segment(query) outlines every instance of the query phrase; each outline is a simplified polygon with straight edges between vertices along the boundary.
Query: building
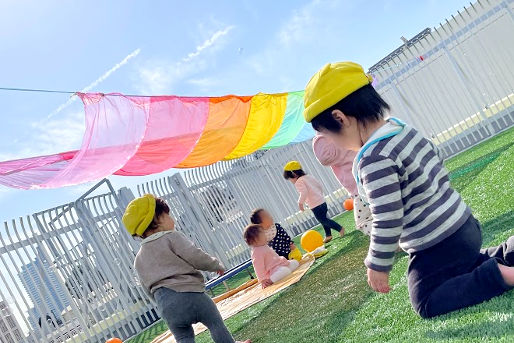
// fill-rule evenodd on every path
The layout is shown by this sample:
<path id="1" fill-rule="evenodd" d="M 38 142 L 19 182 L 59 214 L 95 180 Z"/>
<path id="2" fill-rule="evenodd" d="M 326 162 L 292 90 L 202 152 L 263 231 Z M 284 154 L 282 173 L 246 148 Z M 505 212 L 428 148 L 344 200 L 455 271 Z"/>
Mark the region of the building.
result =
<path id="1" fill-rule="evenodd" d="M 15 343 L 23 341 L 24 336 L 20 327 L 9 307 L 5 301 L 0 301 L 0 343 Z"/>
<path id="2" fill-rule="evenodd" d="M 46 259 L 42 251 L 38 247 L 36 256 L 33 261 L 22 266 L 19 276 L 25 290 L 33 304 L 33 308 L 29 309 L 29 321 L 33 328 L 41 327 L 43 322 L 50 324 L 55 327 L 62 324 L 61 313 L 69 304 L 68 298 L 66 296 L 65 290 L 54 271 L 50 268 L 50 264 Z"/>

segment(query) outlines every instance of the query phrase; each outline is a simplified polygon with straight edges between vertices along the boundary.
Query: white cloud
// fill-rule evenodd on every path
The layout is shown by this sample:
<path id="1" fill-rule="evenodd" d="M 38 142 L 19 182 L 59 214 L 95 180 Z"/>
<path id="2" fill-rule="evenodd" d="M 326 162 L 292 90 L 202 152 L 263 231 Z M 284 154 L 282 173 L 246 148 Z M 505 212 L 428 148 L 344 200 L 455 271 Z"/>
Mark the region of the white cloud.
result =
<path id="1" fill-rule="evenodd" d="M 232 64 L 229 69 L 219 74 L 210 76 L 218 81 L 217 88 L 228 87 L 234 84 L 241 84 L 241 75 L 247 75 L 252 78 L 252 82 L 242 86 L 248 94 L 260 91 L 265 92 L 279 92 L 299 90 L 304 87 L 310 75 L 316 70 L 311 67 L 316 66 L 320 67 L 328 61 L 344 58 L 350 58 L 346 41 L 347 31 L 345 24 L 345 15 L 352 12 L 357 5 L 358 1 L 318 0 L 313 0 L 296 9 L 292 9 L 289 16 L 285 16 L 281 24 L 261 50 L 251 55 L 247 55 L 236 65 Z"/>
<path id="2" fill-rule="evenodd" d="M 209 50 L 213 50 L 223 44 L 222 38 L 229 34 L 234 28 L 234 26 L 226 26 L 226 27 L 213 33 L 210 37 L 197 46 L 194 50 L 177 62 L 162 61 L 148 61 L 144 66 L 139 69 L 139 75 L 138 87 L 141 93 L 154 95 L 157 94 L 168 94 L 172 91 L 173 85 L 180 81 L 197 72 L 206 69 L 207 61 L 200 57 Z"/>
<path id="3" fill-rule="evenodd" d="M 306 38 L 306 36 L 311 34 L 313 30 L 309 30 L 315 20 L 313 16 L 314 8 L 319 5 L 320 1 L 316 0 L 298 10 L 295 10 L 292 16 L 283 26 L 279 32 L 278 35 L 279 42 L 284 45 L 289 46 Z"/>
<path id="4" fill-rule="evenodd" d="M 50 120 L 41 124 L 33 125 L 33 127 L 36 132 L 34 138 L 39 147 L 40 151 L 44 151 L 44 153 L 52 153 L 70 150 L 79 148 L 85 129 L 84 112 L 72 112 L 66 114 L 55 120 Z"/>
<path id="5" fill-rule="evenodd" d="M 190 79 L 186 82 L 197 87 L 201 89 L 209 89 L 217 84 L 217 80 L 214 78 L 205 77 L 205 78 Z"/>
<path id="6" fill-rule="evenodd" d="M 26 141 L 21 141 L 16 144 L 22 148 L 0 154 L 0 161 L 4 161 L 43 155 L 47 155 L 62 152 L 79 148 L 85 129 L 84 112 L 74 112 L 62 113 L 58 119 L 52 119 L 40 122 L 30 123 L 31 131 L 30 139 Z"/>

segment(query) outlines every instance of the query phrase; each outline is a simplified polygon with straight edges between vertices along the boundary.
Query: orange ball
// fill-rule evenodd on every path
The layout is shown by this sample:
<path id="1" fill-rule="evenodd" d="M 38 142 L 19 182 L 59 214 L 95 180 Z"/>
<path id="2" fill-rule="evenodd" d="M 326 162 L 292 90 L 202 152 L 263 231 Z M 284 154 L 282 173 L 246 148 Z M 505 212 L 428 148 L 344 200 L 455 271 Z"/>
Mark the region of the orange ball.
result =
<path id="1" fill-rule="evenodd" d="M 343 206 L 345 210 L 349 211 L 353 210 L 354 206 L 354 203 L 352 198 L 349 198 L 344 201 Z"/>
<path id="2" fill-rule="evenodd" d="M 117 338 L 111 338 L 107 340 L 106 343 L 123 343 L 123 341 L 121 339 Z"/>
<path id="3" fill-rule="evenodd" d="M 301 240 L 301 245 L 304 250 L 308 252 L 311 252 L 320 247 L 323 246 L 323 238 L 319 232 L 312 230 L 308 230 L 302 235 Z"/>

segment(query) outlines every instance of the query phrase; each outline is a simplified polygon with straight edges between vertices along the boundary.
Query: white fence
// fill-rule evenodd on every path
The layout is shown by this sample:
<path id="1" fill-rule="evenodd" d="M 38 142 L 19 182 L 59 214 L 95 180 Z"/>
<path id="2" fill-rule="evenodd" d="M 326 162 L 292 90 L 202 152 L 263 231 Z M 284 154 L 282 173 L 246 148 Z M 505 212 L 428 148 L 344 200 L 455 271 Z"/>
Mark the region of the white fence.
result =
<path id="1" fill-rule="evenodd" d="M 377 80 L 376 88 L 392 106 L 394 113 L 413 124 L 440 146 L 447 156 L 451 156 L 512 125 L 514 121 L 514 25 L 514 0 L 494 1 L 480 0 L 448 19 L 436 29 L 426 29 L 369 69 Z"/>
<path id="2" fill-rule="evenodd" d="M 137 195 L 152 193 L 165 198 L 169 203 L 178 228 L 187 234 L 203 249 L 220 258 L 228 268 L 249 258 L 249 251 L 242 239 L 241 233 L 253 208 L 264 207 L 294 235 L 314 225 L 315 221 L 311 212 L 298 213 L 295 200 L 297 196 L 292 184 L 282 179 L 282 165 L 290 159 L 300 160 L 307 171 L 324 182 L 331 216 L 341 212 L 341 203 L 346 196 L 329 169 L 320 166 L 314 158 L 309 141 L 280 149 L 257 153 L 235 161 L 220 162 L 210 166 L 187 171 L 140 185 L 135 194 L 126 188 L 115 191 L 106 179 L 94 188 L 108 186 L 108 193 L 93 196 L 90 191 L 74 202 L 4 223 L 0 231 L 0 300 L 9 305 L 0 314 L 17 320 L 2 329 L 2 341 L 20 343 L 19 332 L 24 331 L 23 342 L 101 342 L 115 336 L 125 339 L 139 332 L 158 319 L 154 306 L 139 286 L 132 265 L 139 243 L 129 236 L 121 226 L 121 215 L 127 203 Z M 394 114 L 417 127 L 443 149 L 447 157 L 451 156 L 513 125 L 514 119 L 514 34 L 513 0 L 475 2 L 436 29 L 423 31 L 370 69 L 376 78 L 376 88 L 392 106 Z"/>

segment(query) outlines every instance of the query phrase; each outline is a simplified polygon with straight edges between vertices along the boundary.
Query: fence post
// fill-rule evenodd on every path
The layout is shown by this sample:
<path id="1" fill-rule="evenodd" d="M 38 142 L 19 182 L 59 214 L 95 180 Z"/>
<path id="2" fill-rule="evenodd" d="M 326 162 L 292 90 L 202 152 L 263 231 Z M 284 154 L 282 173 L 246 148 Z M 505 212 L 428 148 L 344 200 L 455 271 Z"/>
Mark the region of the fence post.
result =
<path id="1" fill-rule="evenodd" d="M 488 119 L 484 111 L 484 106 L 488 104 L 486 103 L 482 106 L 478 103 L 471 89 L 468 84 L 467 79 L 461 67 L 458 63 L 454 56 L 450 52 L 446 43 L 444 40 L 442 40 L 443 44 L 442 49 L 445 54 L 450 62 L 450 64 L 457 75 L 459 80 L 463 87 L 470 97 L 474 104 L 477 107 L 481 117 L 485 124 L 479 122 L 479 125 L 486 129 L 487 132 L 491 137 L 495 131 Z M 447 19 L 447 24 L 449 25 L 449 29 L 451 34 L 449 36 L 455 40 L 455 44 L 458 45 L 459 43 L 454 32 L 450 24 Z M 447 33 L 445 28 L 441 24 L 441 28 Z M 478 92 L 480 95 L 481 97 L 481 92 Z"/>
<path id="2" fill-rule="evenodd" d="M 220 259 L 223 264 L 228 266 L 229 262 L 225 251 L 219 251 L 220 244 L 216 244 L 211 226 L 205 216 L 204 211 L 201 206 L 191 193 L 180 174 L 176 173 L 169 178 L 173 183 L 173 187 L 175 190 L 177 195 L 185 210 L 186 208 L 185 216 L 189 219 L 190 225 L 195 226 L 202 231 L 203 239 L 209 244 L 210 250 L 216 253 L 216 257 Z"/>

